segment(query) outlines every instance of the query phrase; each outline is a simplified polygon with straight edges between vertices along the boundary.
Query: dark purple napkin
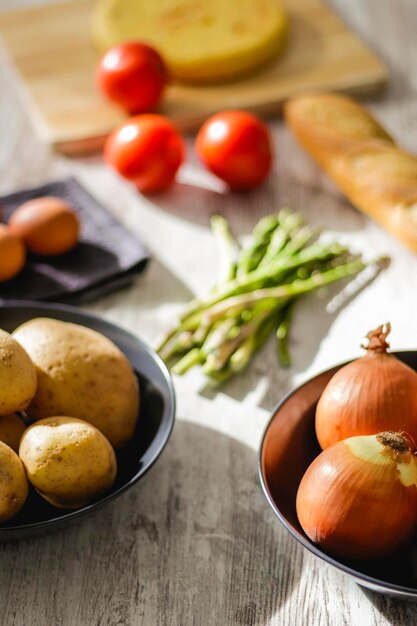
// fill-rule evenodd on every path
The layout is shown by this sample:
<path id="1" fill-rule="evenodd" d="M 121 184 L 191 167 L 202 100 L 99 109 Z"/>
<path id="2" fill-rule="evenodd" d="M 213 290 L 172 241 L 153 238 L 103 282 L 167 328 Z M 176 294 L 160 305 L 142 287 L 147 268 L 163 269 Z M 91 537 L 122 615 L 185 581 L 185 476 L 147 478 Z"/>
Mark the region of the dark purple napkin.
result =
<path id="1" fill-rule="evenodd" d="M 28 254 L 26 266 L 18 276 L 8 282 L 0 284 L 0 299 L 21 299 L 62 301 L 71 299 L 88 300 L 130 283 L 136 274 L 144 269 L 149 257 L 146 247 L 122 225 L 116 220 L 72 177 L 31 189 L 20 191 L 0 198 L 3 209 L 2 221 L 7 222 L 9 216 L 22 202 L 42 196 L 55 196 L 66 200 L 76 211 L 80 219 L 81 227 L 80 243 L 72 250 L 66 254 L 54 257 L 43 257 Z"/>

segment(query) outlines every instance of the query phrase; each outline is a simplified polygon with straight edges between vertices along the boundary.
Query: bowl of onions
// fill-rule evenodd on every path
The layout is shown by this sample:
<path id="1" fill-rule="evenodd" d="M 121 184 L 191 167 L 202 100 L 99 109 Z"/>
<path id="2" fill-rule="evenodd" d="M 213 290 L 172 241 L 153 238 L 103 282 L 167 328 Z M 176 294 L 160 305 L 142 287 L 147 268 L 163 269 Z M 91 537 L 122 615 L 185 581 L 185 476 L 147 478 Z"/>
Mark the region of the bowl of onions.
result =
<path id="1" fill-rule="evenodd" d="M 390 352 L 387 338 L 391 327 L 387 324 L 368 333 L 364 356 L 336 366 L 315 376 L 287 395 L 275 409 L 262 437 L 259 453 L 259 474 L 264 493 L 275 514 L 292 536 L 311 552 L 351 577 L 363 587 L 402 598 L 417 599 L 417 351 Z"/>

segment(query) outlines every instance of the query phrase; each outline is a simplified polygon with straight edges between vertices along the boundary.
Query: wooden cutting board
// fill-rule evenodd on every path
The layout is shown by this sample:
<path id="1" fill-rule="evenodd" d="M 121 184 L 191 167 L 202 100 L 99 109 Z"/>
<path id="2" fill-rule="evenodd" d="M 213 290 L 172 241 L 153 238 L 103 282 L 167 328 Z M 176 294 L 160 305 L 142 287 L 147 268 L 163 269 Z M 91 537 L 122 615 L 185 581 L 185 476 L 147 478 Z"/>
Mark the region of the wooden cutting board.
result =
<path id="1" fill-rule="evenodd" d="M 106 136 L 125 116 L 103 100 L 95 87 L 94 76 L 98 56 L 89 39 L 89 23 L 92 0 L 74 0 L 61 4 L 40 6 L 11 12 L 0 13 L 0 32 L 11 59 L 20 73 L 29 111 L 42 136 L 58 150 L 66 154 L 75 155 L 94 151 L 100 148 Z M 336 16 L 317 0 L 287 0 L 286 5 L 290 20 L 290 37 L 285 53 L 278 59 L 253 75 L 233 83 L 205 86 L 173 85 L 167 90 L 161 112 L 169 116 L 182 130 L 190 130 L 196 127 L 211 113 L 226 108 L 243 108 L 266 114 L 278 114 L 281 102 L 294 94 L 310 90 L 334 90 L 358 93 L 375 93 L 386 81 L 386 71 L 381 63 Z"/>

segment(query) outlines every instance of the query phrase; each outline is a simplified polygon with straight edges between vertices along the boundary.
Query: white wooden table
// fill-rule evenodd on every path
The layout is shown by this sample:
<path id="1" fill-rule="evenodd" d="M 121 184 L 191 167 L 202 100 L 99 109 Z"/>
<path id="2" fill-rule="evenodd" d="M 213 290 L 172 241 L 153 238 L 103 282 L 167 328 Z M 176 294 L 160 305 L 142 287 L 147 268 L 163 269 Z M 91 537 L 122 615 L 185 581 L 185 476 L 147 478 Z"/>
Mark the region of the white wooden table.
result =
<path id="1" fill-rule="evenodd" d="M 36 136 L 17 92 L 15 76 L 2 54 L 0 70 L 0 194 L 72 174 L 76 176 L 113 213 L 148 244 L 153 259 L 147 272 L 130 289 L 106 297 L 86 307 L 151 342 L 164 329 L 193 293 L 207 290 L 215 279 L 216 252 L 208 228 L 209 216 L 218 211 L 228 216 L 236 233 L 246 233 L 259 217 L 285 204 L 303 212 L 309 219 L 330 229 L 337 237 L 370 256 L 388 252 L 393 265 L 345 307 L 333 313 L 326 311 L 326 300 L 313 295 L 296 309 L 291 344 L 293 367 L 285 372 L 276 365 L 274 344 L 267 345 L 248 370 L 216 393 L 207 392 L 197 371 L 175 381 L 178 400 L 178 414 L 174 434 L 161 458 L 143 482 L 93 517 L 59 533 L 16 544 L 0 544 L 0 621 L 7 626 L 109 625 L 182 626 L 275 625 L 293 626 L 417 624 L 417 606 L 363 591 L 357 585 L 302 549 L 280 526 L 261 493 L 257 473 L 257 450 L 260 437 L 274 405 L 288 389 L 324 367 L 358 354 L 362 333 L 388 319 L 393 327 L 391 341 L 394 349 L 417 347 L 417 259 L 351 207 L 300 150 L 281 121 L 271 124 L 278 155 L 275 171 L 267 185 L 247 196 L 221 193 L 190 155 L 176 188 L 151 199 L 143 198 L 106 168 L 99 156 L 73 160 L 54 155 Z M 417 152 L 417 83 L 415 65 L 417 57 L 417 13 L 415 0 L 333 0 L 329 2 L 389 65 L 392 75 L 386 95 L 367 104 L 406 148 Z M 36 0 L 2 0 L 1 9 L 23 6 Z"/>

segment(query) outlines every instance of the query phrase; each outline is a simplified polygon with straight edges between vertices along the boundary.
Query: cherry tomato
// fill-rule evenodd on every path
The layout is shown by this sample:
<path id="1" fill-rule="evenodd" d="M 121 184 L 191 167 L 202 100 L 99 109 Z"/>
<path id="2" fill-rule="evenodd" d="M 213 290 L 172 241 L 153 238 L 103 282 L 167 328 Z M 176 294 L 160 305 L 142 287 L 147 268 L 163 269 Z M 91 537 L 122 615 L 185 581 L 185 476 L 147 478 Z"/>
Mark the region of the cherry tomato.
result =
<path id="1" fill-rule="evenodd" d="M 242 111 L 226 111 L 214 115 L 206 120 L 198 133 L 195 144 L 197 154 L 209 170 L 229 184 L 232 189 L 241 190 L 251 189 L 263 182 L 270 172 L 273 158 L 272 154 L 271 139 L 267 127 L 255 115 Z"/>
<path id="2" fill-rule="evenodd" d="M 136 114 L 151 110 L 158 104 L 167 81 L 167 72 L 162 58 L 155 49 L 146 44 L 138 42 L 127 42 L 114 47 L 108 50 L 99 63 L 97 71 L 97 83 L 104 94 L 111 100 L 125 109 L 131 114 Z"/>
<path id="3" fill-rule="evenodd" d="M 106 141 L 104 149 L 104 156 L 106 160 L 120 175 L 134 183 L 140 191 L 145 192 L 159 191 L 169 186 L 172 182 L 179 167 L 183 161 L 185 152 L 183 140 L 175 128 L 168 119 L 160 115 L 152 114 L 144 114 L 131 118 L 115 130 Z"/>

